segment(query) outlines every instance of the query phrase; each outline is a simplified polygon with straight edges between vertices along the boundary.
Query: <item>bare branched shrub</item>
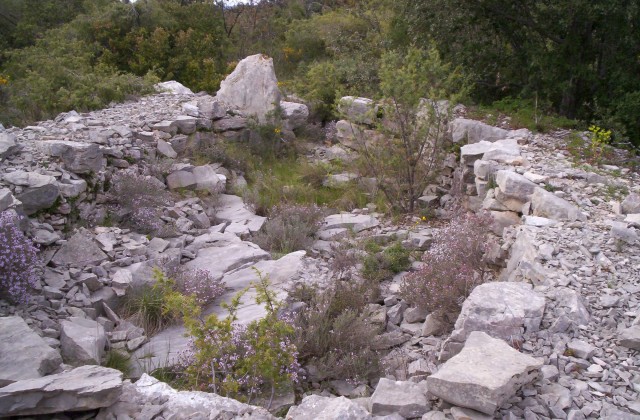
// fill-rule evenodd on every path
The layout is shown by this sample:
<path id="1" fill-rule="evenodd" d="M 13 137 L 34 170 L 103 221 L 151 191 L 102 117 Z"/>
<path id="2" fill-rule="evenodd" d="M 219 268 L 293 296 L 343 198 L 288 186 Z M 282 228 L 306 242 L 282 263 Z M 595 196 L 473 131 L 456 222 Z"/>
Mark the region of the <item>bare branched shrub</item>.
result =
<path id="1" fill-rule="evenodd" d="M 340 379 L 363 380 L 370 379 L 378 374 L 380 355 L 370 347 L 378 332 L 377 327 L 370 323 L 367 318 L 366 305 L 371 302 L 370 296 L 376 293 L 369 289 L 378 287 L 370 282 L 346 282 L 338 281 L 323 291 L 305 292 L 308 299 L 306 308 L 297 314 L 295 324 L 296 336 L 295 340 L 301 362 L 315 366 L 320 377 L 324 379 Z"/>
<path id="2" fill-rule="evenodd" d="M 108 192 L 108 198 L 113 203 L 113 207 L 132 229 L 145 233 L 159 232 L 165 225 L 160 218 L 163 207 L 171 205 L 173 201 L 170 193 L 162 182 L 151 176 L 146 176 L 131 172 L 122 172 L 114 175 L 111 181 L 111 187 Z"/>
<path id="3" fill-rule="evenodd" d="M 278 206 L 270 213 L 274 215 L 265 223 L 263 229 L 254 238 L 254 242 L 264 249 L 274 252 L 284 254 L 300 250 L 305 250 L 309 249 L 315 240 L 314 235 L 318 228 L 321 219 L 324 213 L 322 209 L 314 205 L 291 205 L 287 204 Z"/>
<path id="4" fill-rule="evenodd" d="M 487 280 L 489 271 L 483 258 L 491 243 L 487 239 L 487 233 L 491 224 L 491 216 L 484 214 L 477 215 L 470 213 L 464 213 L 459 210 L 452 220 L 444 227 L 434 233 L 434 241 L 429 250 L 423 256 L 424 266 L 418 271 L 405 276 L 400 292 L 402 297 L 410 304 L 441 315 L 458 313 L 465 299 L 477 285 Z"/>

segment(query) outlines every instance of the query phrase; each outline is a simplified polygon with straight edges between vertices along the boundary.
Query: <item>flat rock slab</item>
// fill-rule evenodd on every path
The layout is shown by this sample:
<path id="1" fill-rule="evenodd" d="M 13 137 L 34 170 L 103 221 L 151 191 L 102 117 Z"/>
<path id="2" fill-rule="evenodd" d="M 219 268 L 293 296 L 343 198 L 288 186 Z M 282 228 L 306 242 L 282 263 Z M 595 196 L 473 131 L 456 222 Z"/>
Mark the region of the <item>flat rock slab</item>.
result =
<path id="1" fill-rule="evenodd" d="M 473 331 L 482 331 L 496 338 L 508 341 L 521 339 L 524 332 L 534 332 L 538 330 L 544 313 L 545 305 L 545 298 L 532 290 L 532 285 L 524 282 L 490 282 L 478 285 L 464 302 L 453 333 L 445 346 L 454 354 L 457 353 L 454 343 L 459 343 L 458 350 Z"/>
<path id="2" fill-rule="evenodd" d="M 37 334 L 31 329 L 20 316 L 0 317 L 0 387 L 21 380 L 39 378 L 56 370 L 62 362 L 61 354 L 52 348 Z"/>
<path id="3" fill-rule="evenodd" d="M 241 197 L 223 194 L 219 196 L 217 208 L 216 218 L 222 222 L 237 223 L 246 226 L 251 233 L 259 231 L 267 218 L 256 215 L 246 207 Z"/>
<path id="4" fill-rule="evenodd" d="M 533 210 L 533 215 L 559 221 L 567 221 L 586 220 L 586 217 L 582 214 L 578 208 L 564 199 L 556 195 L 541 188 L 537 188 L 531 198 L 531 206 Z"/>
<path id="5" fill-rule="evenodd" d="M 520 148 L 515 139 L 508 139 L 504 140 L 500 140 L 495 142 L 481 141 L 477 143 L 468 144 L 461 147 L 461 161 L 468 165 L 472 166 L 476 160 L 483 158 L 484 155 L 491 152 L 512 156 L 520 156 Z"/>
<path id="6" fill-rule="evenodd" d="M 370 215 L 362 215 L 347 213 L 342 214 L 336 214 L 328 216 L 324 219 L 324 223 L 322 227 L 323 230 L 342 228 L 352 229 L 356 233 L 373 228 L 379 225 L 379 221 L 374 217 Z"/>
<path id="7" fill-rule="evenodd" d="M 240 242 L 238 243 L 230 243 L 220 247 L 211 247 L 200 249 L 196 258 L 186 264 L 186 268 L 191 269 L 203 269 L 208 271 L 214 277 L 220 277 L 229 271 L 240 267 L 246 264 L 253 263 L 270 258 L 270 254 L 251 242 Z"/>
<path id="8" fill-rule="evenodd" d="M 371 398 L 371 410 L 372 414 L 379 416 L 391 415 L 397 413 L 406 418 L 414 418 L 419 417 L 430 411 L 430 406 L 427 397 L 427 388 L 425 383 L 416 383 L 408 381 L 395 381 L 384 378 L 381 378 Z"/>
<path id="9" fill-rule="evenodd" d="M 66 372 L 35 379 L 31 379 L 19 381 L 0 389 L 0 417 L 24 415 L 43 415 L 71 411 L 85 411 L 109 406 L 116 402 L 121 394 L 122 384 L 122 373 L 114 369 L 98 366 L 83 366 Z"/>
<path id="10" fill-rule="evenodd" d="M 290 420 L 306 419 L 323 420 L 368 420 L 373 417 L 360 405 L 342 396 L 337 398 L 325 397 L 317 395 L 310 395 L 303 399 L 300 405 L 290 408 L 285 419 Z"/>
<path id="11" fill-rule="evenodd" d="M 430 393 L 452 404 L 473 409 L 491 415 L 510 398 L 514 395 L 519 388 L 536 379 L 543 362 L 532 357 L 518 352 L 501 340 L 493 338 L 483 332 L 472 332 L 469 336 L 462 351 L 454 357 L 441 366 L 437 373 L 427 378 L 427 385 Z"/>

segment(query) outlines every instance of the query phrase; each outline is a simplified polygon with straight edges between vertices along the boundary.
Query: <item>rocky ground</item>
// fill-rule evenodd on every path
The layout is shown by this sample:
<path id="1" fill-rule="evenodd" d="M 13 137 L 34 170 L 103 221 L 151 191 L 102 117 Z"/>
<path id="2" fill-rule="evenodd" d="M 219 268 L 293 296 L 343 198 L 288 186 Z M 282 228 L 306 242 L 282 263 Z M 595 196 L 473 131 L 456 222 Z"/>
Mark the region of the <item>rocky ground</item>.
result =
<path id="1" fill-rule="evenodd" d="M 282 297 L 294 283 L 326 284 L 337 243 L 351 232 L 384 243 L 398 237 L 407 249 L 427 250 L 436 225 L 398 226 L 368 209 L 325 217 L 311 254 L 300 251 L 276 259 L 250 241 L 266 220 L 247 209 L 239 196 L 226 193 L 244 182 L 242 176 L 217 164 L 196 165 L 182 157 L 186 151 L 217 136 L 230 140 L 248 136 L 246 114 L 264 114 L 280 98 L 277 89 L 263 89 L 266 97 L 247 101 L 237 95 L 238 87 L 226 86 L 217 98 L 194 94 L 179 85 L 169 84 L 171 91 L 84 115 L 72 112 L 34 126 L 0 132 L 0 211 L 9 210 L 29 217 L 23 226 L 40 246 L 45 266 L 35 296 L 27 306 L 0 305 L 0 416 L 83 412 L 82 418 L 118 419 L 131 418 L 273 418 L 266 410 L 208 393 L 176 391 L 144 373 L 173 362 L 187 343 L 182 325 L 174 325 L 148 338 L 144 330 L 115 314 L 120 301 L 133 286 L 153 282 L 152 267 L 170 260 L 185 267 L 205 269 L 228 285 L 225 295 L 205 310 L 222 314 L 220 304 L 257 279 L 253 266 L 269 276 Z M 545 135 L 506 130 L 459 117 L 450 124 L 453 140 L 463 145 L 459 160 L 446 162 L 448 176 L 422 200 L 432 205 L 448 203 L 445 187 L 462 183 L 469 209 L 490 211 L 495 221 L 492 229 L 503 241 L 492 257 L 501 267 L 494 281 L 477 287 L 465 302 L 453 332 L 446 335 L 434 317 L 410 307 L 398 297 L 402 273 L 383 284 L 382 302 L 370 306 L 372 316 L 385 330 L 376 346 L 387 351 L 387 376 L 368 387 L 337 381 L 317 395 L 308 395 L 287 413 L 288 419 L 517 418 L 533 419 L 640 418 L 640 187 L 640 176 L 624 168 L 576 166 L 564 146 L 562 132 Z M 133 170 L 148 173 L 161 167 L 165 189 L 187 193 L 183 200 L 162 207 L 161 222 L 176 229 L 171 235 L 157 238 L 103 223 L 112 211 L 102 188 L 118 171 Z M 135 381 L 123 380 L 120 372 L 99 366 L 107 348 L 126 350 L 133 355 Z M 255 57 L 256 65 L 239 66 L 240 82 L 253 87 L 260 80 L 275 81 L 272 68 Z M 317 148 L 315 155 L 325 159 L 349 155 L 348 120 L 339 122 L 338 145 Z M 304 105 L 282 102 L 289 132 L 306 121 Z M 238 314 L 239 322 L 250 322 L 265 313 L 248 295 Z M 366 100 L 347 113 L 365 129 Z M 219 196 L 215 203 L 208 201 L 203 193 Z M 328 180 L 342 183 L 350 174 Z M 266 70 L 268 78 L 254 76 Z"/>

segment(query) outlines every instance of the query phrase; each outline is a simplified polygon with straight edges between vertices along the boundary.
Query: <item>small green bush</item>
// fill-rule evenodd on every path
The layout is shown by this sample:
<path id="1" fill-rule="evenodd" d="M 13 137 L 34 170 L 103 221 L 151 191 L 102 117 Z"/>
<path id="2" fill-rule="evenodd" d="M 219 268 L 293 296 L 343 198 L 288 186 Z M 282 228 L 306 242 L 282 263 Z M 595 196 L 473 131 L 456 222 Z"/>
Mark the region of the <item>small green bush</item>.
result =
<path id="1" fill-rule="evenodd" d="M 396 242 L 385 249 L 382 254 L 383 266 L 395 274 L 399 273 L 408 269 L 411 263 L 410 258 L 410 251 L 403 247 L 400 242 Z"/>
<path id="2" fill-rule="evenodd" d="M 165 327 L 175 321 L 175 317 L 168 312 L 166 296 L 167 290 L 165 286 L 157 283 L 152 286 L 146 285 L 132 288 L 126 295 L 121 312 L 122 316 L 129 319 L 135 324 L 143 328 L 148 335 L 152 335 Z"/>
<path id="3" fill-rule="evenodd" d="M 307 250 L 312 246 L 315 241 L 314 235 L 318 229 L 320 221 L 324 214 L 322 209 L 314 205 L 307 206 L 303 205 L 285 205 L 276 206 L 272 212 L 273 216 L 267 221 L 260 232 L 259 231 L 252 240 L 262 248 L 275 253 L 284 254 L 300 250 Z"/>

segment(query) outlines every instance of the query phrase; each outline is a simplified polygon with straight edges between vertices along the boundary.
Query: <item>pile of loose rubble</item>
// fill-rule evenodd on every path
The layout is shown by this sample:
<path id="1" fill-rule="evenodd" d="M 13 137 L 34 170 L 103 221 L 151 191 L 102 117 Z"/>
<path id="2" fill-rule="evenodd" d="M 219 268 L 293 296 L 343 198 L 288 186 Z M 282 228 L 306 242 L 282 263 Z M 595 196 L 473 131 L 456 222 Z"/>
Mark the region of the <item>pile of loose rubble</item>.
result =
<path id="1" fill-rule="evenodd" d="M 205 270 L 228 286 L 225 295 L 204 312 L 224 314 L 220 304 L 257 279 L 254 267 L 269 277 L 281 296 L 296 282 L 323 284 L 330 277 L 329 264 L 341 239 L 351 235 L 372 238 L 383 245 L 399 239 L 407 249 L 428 250 L 435 228 L 420 225 L 409 230 L 393 225 L 367 209 L 325 217 L 311 256 L 297 251 L 275 260 L 250 240 L 266 221 L 246 208 L 240 197 L 223 193 L 242 181 L 242 175 L 215 164 L 196 166 L 180 156 L 217 136 L 229 140 L 247 138 L 250 114 L 262 122 L 279 102 L 284 112 L 287 134 L 307 121 L 306 106 L 281 101 L 270 60 L 255 55 L 240 63 L 216 97 L 194 94 L 177 83 L 162 84 L 167 92 L 92 113 L 67 113 L 36 126 L 0 131 L 0 211 L 8 210 L 30 217 L 24 227 L 41 247 L 45 266 L 37 293 L 26 308 L 0 305 L 0 415 L 45 415 L 70 411 L 89 412 L 98 419 L 145 418 L 274 418 L 268 411 L 209 393 L 177 391 L 145 374 L 171 363 L 187 344 L 182 325 L 174 325 L 149 338 L 143 330 L 115 314 L 123 297 L 134 286 L 153 283 L 153 267 L 168 262 Z M 453 332 L 446 335 L 438 319 L 401 301 L 397 292 L 404 272 L 383 284 L 381 304 L 369 304 L 370 319 L 384 331 L 372 345 L 387 352 L 388 375 L 370 386 L 333 380 L 329 389 L 308 394 L 287 412 L 290 419 L 517 418 L 533 419 L 640 418 L 640 177 L 626 169 L 614 167 L 574 167 L 557 134 L 536 136 L 525 130 L 510 131 L 458 117 L 449 124 L 453 141 L 462 144 L 459 159 L 446 158 L 444 176 L 423 197 L 424 204 L 447 204 L 447 190 L 456 178 L 465 185 L 469 209 L 489 211 L 494 218 L 493 232 L 504 240 L 494 259 L 504 263 L 498 280 L 478 286 L 464 303 Z M 162 220 L 176 228 L 172 237 L 150 237 L 124 228 L 103 226 L 109 209 L 103 186 L 120 170 L 147 171 L 163 164 L 163 187 L 174 191 L 190 190 L 219 195 L 215 206 L 195 195 L 162 208 Z M 371 100 L 347 97 L 349 120 L 338 122 L 339 144 L 323 151 L 323 155 L 346 156 L 354 129 L 371 130 Z M 121 372 L 99 366 L 107 349 L 126 350 L 132 354 L 135 382 L 123 380 Z M 248 293 L 238 313 L 239 322 L 249 322 L 265 314 Z M 328 180 L 338 183 L 354 179 L 351 173 Z M 266 92 L 264 97 L 246 97 L 245 91 Z M 81 219 L 89 227 L 72 230 Z"/>

